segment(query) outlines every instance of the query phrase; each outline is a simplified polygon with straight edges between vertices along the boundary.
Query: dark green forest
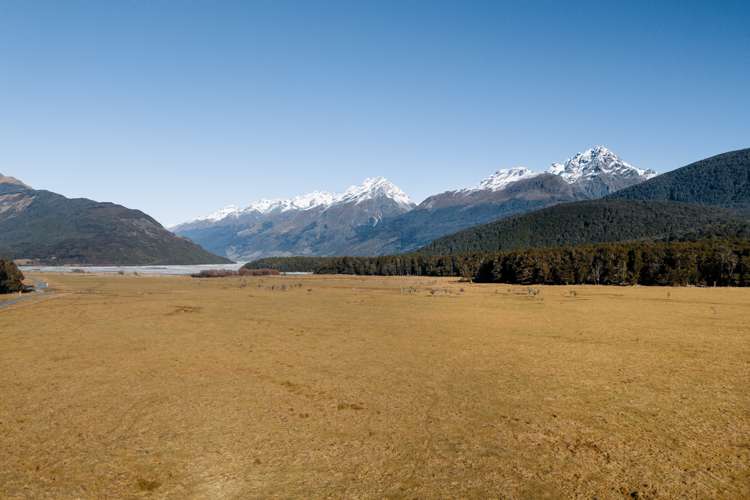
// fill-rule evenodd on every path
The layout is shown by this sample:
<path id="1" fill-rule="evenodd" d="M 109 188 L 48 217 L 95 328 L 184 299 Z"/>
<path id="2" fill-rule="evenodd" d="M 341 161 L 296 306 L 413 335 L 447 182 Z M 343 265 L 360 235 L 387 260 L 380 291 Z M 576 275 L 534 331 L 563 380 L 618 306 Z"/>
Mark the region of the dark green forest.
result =
<path id="1" fill-rule="evenodd" d="M 487 259 L 481 263 L 474 278 L 477 282 L 495 282 L 525 284 L 597 284 L 610 285 L 733 286 L 750 286 L 750 242 L 746 241 L 711 241 L 693 242 L 652 243 L 640 242 L 582 246 L 569 248 L 555 248 L 515 251 L 496 255 Z"/>
<path id="2" fill-rule="evenodd" d="M 438 239 L 417 252 L 426 254 L 447 255 L 456 253 L 505 251 L 526 248 L 537 248 L 640 240 L 659 241 L 669 241 L 700 238 L 710 236 L 721 238 L 742 237 L 750 235 L 750 224 L 727 209 L 699 205 L 658 201 L 618 200 L 595 200 L 563 204 L 522 215 L 499 220 L 488 224 L 481 225 Z"/>
<path id="3" fill-rule="evenodd" d="M 514 284 L 574 284 L 643 285 L 750 286 L 750 240 L 704 240 L 676 242 L 647 242 L 643 241 L 535 249 L 440 256 L 421 254 L 411 254 L 375 257 L 281 258 L 264 259 L 248 264 L 248 268 L 274 268 L 284 272 L 311 272 L 322 274 L 445 276 L 460 276 L 480 282 L 498 282 Z"/>
<path id="4" fill-rule="evenodd" d="M 745 214 L 750 214 L 750 149 L 744 149 L 714 156 L 660 175 L 641 184 L 624 189 L 608 196 L 609 199 L 625 199 L 671 201 L 720 206 L 732 209 Z"/>

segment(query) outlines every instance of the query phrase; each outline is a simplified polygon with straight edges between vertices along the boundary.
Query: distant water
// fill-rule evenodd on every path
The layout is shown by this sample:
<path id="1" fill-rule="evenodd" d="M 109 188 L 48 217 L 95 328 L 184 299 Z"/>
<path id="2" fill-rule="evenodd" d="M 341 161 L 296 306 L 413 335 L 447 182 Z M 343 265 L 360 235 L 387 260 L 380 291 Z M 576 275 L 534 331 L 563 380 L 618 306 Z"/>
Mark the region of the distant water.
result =
<path id="1" fill-rule="evenodd" d="M 88 273 L 111 273 L 116 274 L 121 272 L 127 274 L 132 274 L 136 273 L 146 275 L 188 275 L 199 272 L 203 270 L 218 270 L 222 269 L 231 270 L 237 270 L 245 264 L 243 261 L 239 263 L 204 265 L 179 265 L 157 266 L 19 266 L 23 272 L 62 273 L 80 272 L 74 270 L 82 270 Z"/>

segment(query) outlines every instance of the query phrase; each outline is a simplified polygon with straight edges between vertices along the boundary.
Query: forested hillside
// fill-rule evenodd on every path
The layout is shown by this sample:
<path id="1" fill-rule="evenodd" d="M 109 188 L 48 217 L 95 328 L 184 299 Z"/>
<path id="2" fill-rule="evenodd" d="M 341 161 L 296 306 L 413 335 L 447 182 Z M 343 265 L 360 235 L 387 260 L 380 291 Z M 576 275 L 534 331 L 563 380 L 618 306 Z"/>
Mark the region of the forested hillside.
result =
<path id="1" fill-rule="evenodd" d="M 730 208 L 750 215 L 750 149 L 743 149 L 714 156 L 658 176 L 643 183 L 621 190 L 607 197 L 610 199 L 653 200 L 706 204 Z"/>
<path id="2" fill-rule="evenodd" d="M 748 233 L 748 224 L 722 208 L 660 201 L 610 200 L 596 200 L 564 204 L 474 227 L 437 240 L 422 249 L 418 253 L 444 255 L 472 252 L 489 252 L 527 248 L 537 248 L 637 240 L 662 240 L 685 239 L 690 235 L 714 233 L 720 237 L 725 237 L 724 231 L 735 233 Z"/>

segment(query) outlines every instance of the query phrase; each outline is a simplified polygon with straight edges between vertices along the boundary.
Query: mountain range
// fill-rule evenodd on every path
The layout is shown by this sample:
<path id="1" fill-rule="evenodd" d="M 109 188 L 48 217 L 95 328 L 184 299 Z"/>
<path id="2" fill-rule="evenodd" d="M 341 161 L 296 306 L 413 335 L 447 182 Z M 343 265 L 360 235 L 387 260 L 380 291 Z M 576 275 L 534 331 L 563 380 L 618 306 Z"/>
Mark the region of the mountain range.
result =
<path id="1" fill-rule="evenodd" d="M 474 187 L 443 192 L 429 197 L 417 205 L 399 188 L 384 178 L 372 178 L 339 194 L 315 192 L 289 199 L 256 201 L 243 208 L 231 206 L 204 217 L 171 228 L 176 234 L 189 238 L 210 251 L 235 260 L 251 260 L 268 256 L 379 255 L 412 251 L 438 238 L 475 225 L 565 202 L 595 199 L 654 178 L 655 172 L 634 167 L 603 146 L 597 146 L 577 154 L 562 163 L 553 163 L 546 171 L 536 172 L 524 167 L 498 170 Z"/>
<path id="2" fill-rule="evenodd" d="M 230 207 L 174 228 L 176 236 L 145 213 L 118 205 L 81 198 L 71 199 L 49 191 L 33 189 L 16 178 L 0 174 L 0 256 L 52 264 L 129 265 L 226 263 L 228 259 L 249 260 L 270 256 L 389 255 L 410 252 L 431 255 L 637 240 L 647 241 L 749 238 L 750 234 L 750 148 L 721 154 L 661 175 L 628 164 L 606 148 L 598 145 L 537 173 L 522 166 L 497 171 L 474 187 L 441 192 L 415 204 L 401 189 L 382 177 L 371 178 L 340 193 L 315 192 L 289 199 L 261 200 L 242 208 Z"/>
<path id="3" fill-rule="evenodd" d="M 16 259 L 26 259 L 45 264 L 131 265 L 228 263 L 228 259 L 211 254 L 189 240 L 176 236 L 164 228 L 155 220 L 141 211 L 126 208 L 120 205 L 81 198 L 71 199 L 49 191 L 33 189 L 17 179 L 0 174 L 0 256 Z"/>
<path id="4" fill-rule="evenodd" d="M 333 255 L 349 247 L 359 232 L 378 225 L 385 219 L 392 218 L 412 210 L 415 205 L 402 190 L 382 177 L 365 179 L 362 184 L 351 187 L 342 193 L 315 192 L 289 199 L 271 200 L 259 200 L 242 209 L 229 207 L 203 218 L 171 228 L 177 234 L 189 238 L 209 250 L 236 260 L 250 260 L 268 255 Z"/>
<path id="5" fill-rule="evenodd" d="M 721 154 L 696 162 L 611 194 L 601 199 L 569 203 L 480 225 L 438 239 L 419 250 L 425 254 L 442 255 L 472 252 L 491 252 L 519 249 L 640 240 L 690 240 L 718 238 L 725 239 L 750 237 L 750 148 Z"/>

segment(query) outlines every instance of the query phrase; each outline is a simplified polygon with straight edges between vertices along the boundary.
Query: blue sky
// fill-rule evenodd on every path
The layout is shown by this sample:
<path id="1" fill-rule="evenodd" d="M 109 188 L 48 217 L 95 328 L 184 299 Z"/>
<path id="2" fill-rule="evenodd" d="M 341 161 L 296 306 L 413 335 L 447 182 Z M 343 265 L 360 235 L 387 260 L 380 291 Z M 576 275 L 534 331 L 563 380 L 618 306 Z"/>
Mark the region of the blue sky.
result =
<path id="1" fill-rule="evenodd" d="M 63 194 L 116 202 L 146 211 L 168 226 L 230 204 L 245 204 L 256 198 L 289 196 L 316 189 L 340 190 L 369 176 L 385 175 L 418 201 L 431 193 L 475 184 L 496 169 L 519 164 L 540 170 L 594 144 L 605 144 L 630 163 L 662 172 L 710 155 L 750 145 L 750 1 L 623 2 L 378 1 L 121 1 L 117 2 L 0 0 L 0 172 Z"/>

